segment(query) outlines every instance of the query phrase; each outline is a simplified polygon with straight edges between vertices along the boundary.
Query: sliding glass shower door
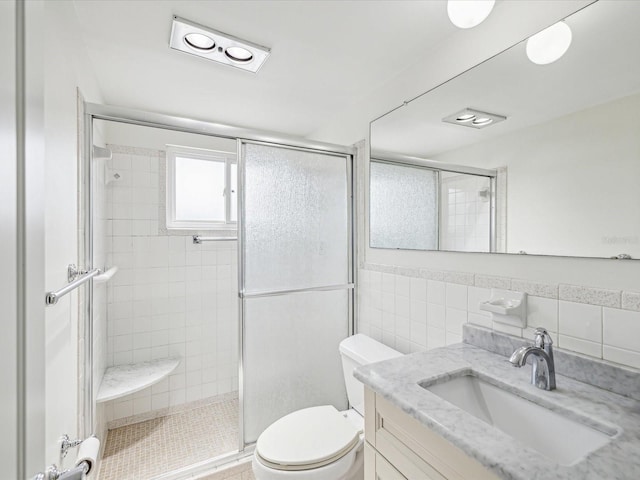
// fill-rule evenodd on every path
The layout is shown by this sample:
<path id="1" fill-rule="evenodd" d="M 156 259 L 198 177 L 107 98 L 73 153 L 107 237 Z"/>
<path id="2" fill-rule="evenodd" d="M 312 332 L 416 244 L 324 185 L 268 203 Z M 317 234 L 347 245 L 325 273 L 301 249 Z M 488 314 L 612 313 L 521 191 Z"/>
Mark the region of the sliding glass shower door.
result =
<path id="1" fill-rule="evenodd" d="M 255 442 L 262 431 L 275 420 L 297 409 L 329 403 L 340 409 L 346 408 L 347 404 L 338 349 L 339 342 L 349 334 L 352 305 L 351 157 L 347 156 L 253 142 L 241 142 L 241 175 L 242 179 L 240 241 L 241 256 L 240 288 L 243 337 L 242 375 L 243 431 L 245 445 Z"/>

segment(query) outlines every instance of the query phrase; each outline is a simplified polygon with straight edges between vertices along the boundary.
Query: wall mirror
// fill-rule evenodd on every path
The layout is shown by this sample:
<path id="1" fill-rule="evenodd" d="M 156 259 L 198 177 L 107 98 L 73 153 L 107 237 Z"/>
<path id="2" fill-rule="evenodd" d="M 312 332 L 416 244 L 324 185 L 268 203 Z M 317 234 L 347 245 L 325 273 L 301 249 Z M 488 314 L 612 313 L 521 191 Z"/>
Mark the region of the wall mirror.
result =
<path id="1" fill-rule="evenodd" d="M 640 31 L 636 25 L 640 14 L 640 1 L 597 1 L 563 20 L 571 32 L 571 43 L 562 57 L 549 64 L 536 64 L 529 57 L 526 40 L 371 122 L 370 205 L 370 247 L 381 248 L 484 252 L 613 258 L 640 258 Z"/>

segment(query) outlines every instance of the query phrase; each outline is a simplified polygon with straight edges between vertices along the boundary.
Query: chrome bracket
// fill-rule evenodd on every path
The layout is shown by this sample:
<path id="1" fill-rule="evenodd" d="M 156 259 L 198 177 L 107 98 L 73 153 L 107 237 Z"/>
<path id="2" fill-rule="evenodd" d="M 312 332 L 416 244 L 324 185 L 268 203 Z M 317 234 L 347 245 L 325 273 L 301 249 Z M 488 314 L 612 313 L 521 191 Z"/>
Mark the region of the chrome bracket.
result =
<path id="1" fill-rule="evenodd" d="M 69 283 L 73 281 L 77 278 L 80 273 L 80 272 L 76 265 L 74 264 L 70 264 L 68 265 L 67 274 L 67 278 Z"/>
<path id="2" fill-rule="evenodd" d="M 60 450 L 61 458 L 65 458 L 67 454 L 69 449 L 79 446 L 82 442 L 82 439 L 71 440 L 67 434 L 64 434 L 60 440 Z"/>
<path id="3" fill-rule="evenodd" d="M 69 283 L 70 283 L 75 280 L 80 276 L 85 274 L 88 273 L 88 269 L 82 269 L 78 268 L 75 264 L 70 264 L 68 265 L 67 274 L 67 278 Z"/>
<path id="4" fill-rule="evenodd" d="M 632 259 L 632 256 L 628 254 L 624 253 L 611 257 L 613 259 L 623 260 L 627 260 Z"/>

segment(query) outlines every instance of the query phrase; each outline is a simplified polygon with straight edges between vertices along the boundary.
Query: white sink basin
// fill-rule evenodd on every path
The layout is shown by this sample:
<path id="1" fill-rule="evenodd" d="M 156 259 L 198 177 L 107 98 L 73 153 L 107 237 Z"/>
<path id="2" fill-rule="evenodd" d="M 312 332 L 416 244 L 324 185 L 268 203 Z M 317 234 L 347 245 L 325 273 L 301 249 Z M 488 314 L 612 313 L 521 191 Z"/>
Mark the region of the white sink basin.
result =
<path id="1" fill-rule="evenodd" d="M 590 453 L 607 444 L 616 433 L 615 429 L 604 426 L 591 427 L 558 413 L 485 381 L 472 374 L 463 374 L 449 380 L 431 385 L 420 385 L 424 388 L 483 421 L 499 429 L 519 442 L 561 465 L 568 466 L 574 465 L 583 459 Z"/>

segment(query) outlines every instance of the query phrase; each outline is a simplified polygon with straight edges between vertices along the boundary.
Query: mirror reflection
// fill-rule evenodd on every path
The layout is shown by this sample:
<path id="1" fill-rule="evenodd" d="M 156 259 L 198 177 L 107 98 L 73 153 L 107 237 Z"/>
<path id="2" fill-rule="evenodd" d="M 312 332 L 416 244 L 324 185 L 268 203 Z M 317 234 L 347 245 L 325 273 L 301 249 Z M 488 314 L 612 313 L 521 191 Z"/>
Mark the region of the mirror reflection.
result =
<path id="1" fill-rule="evenodd" d="M 559 30 L 571 30 L 570 44 L 559 58 L 531 53 L 531 42 L 522 42 L 371 123 L 370 222 L 370 247 L 599 257 L 640 258 L 640 135 L 640 64 L 636 57 L 640 47 L 640 36 L 634 20 L 640 17 L 640 2 L 596 2 L 566 19 Z"/>

